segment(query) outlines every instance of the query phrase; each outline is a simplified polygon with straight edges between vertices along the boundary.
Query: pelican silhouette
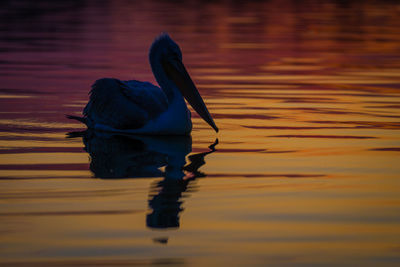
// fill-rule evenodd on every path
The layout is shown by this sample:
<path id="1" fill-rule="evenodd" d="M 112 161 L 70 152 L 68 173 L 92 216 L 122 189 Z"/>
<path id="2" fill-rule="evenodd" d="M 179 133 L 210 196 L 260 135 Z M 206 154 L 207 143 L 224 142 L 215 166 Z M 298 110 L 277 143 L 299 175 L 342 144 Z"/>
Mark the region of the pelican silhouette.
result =
<path id="1" fill-rule="evenodd" d="M 105 131 L 139 134 L 178 135 L 188 135 L 192 129 L 191 115 L 185 102 L 184 97 L 197 113 L 218 133 L 218 130 L 201 96 L 182 63 L 182 54 L 178 45 L 172 40 L 168 34 L 164 33 L 157 37 L 150 48 L 149 59 L 153 73 L 160 87 L 154 85 L 148 82 L 142 82 L 134 80 L 124 81 L 112 78 L 103 78 L 98 80 L 93 84 L 90 93 L 90 99 L 83 111 L 83 117 L 67 116 L 68 118 L 78 120 L 86 124 L 88 128 Z"/>

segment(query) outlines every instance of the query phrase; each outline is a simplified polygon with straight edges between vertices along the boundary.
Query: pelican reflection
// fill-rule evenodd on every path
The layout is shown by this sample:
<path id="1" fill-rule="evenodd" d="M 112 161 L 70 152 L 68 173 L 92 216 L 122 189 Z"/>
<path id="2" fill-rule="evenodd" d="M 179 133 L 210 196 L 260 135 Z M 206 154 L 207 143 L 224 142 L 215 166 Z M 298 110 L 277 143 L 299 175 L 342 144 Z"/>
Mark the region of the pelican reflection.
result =
<path id="1" fill-rule="evenodd" d="M 190 163 L 181 167 L 185 174 L 185 176 L 181 179 L 172 179 L 166 178 L 161 181 L 157 181 L 152 184 L 149 196 L 149 208 L 153 211 L 148 214 L 146 222 L 148 227 L 153 228 L 166 228 L 179 227 L 179 214 L 183 209 L 181 206 L 183 202 L 181 199 L 185 197 L 184 192 L 195 191 L 193 183 L 194 180 L 199 177 L 205 177 L 206 175 L 198 170 L 200 167 L 205 164 L 205 156 L 215 151 L 215 147 L 219 141 L 217 139 L 210 147 L 209 145 L 210 151 L 201 153 L 194 154 L 188 157 Z"/>
<path id="2" fill-rule="evenodd" d="M 68 133 L 69 138 L 78 137 L 82 137 L 84 148 L 90 155 L 90 169 L 93 173 L 95 177 L 105 179 L 115 178 L 156 177 L 164 177 L 163 180 L 153 182 L 150 189 L 148 203 L 150 211 L 146 218 L 146 223 L 148 227 L 157 229 L 164 228 L 179 227 L 179 215 L 182 210 L 182 200 L 185 196 L 185 192 L 193 191 L 194 187 L 193 182 L 199 177 L 207 176 L 198 169 L 205 164 L 205 156 L 215 151 L 218 140 L 209 146 L 210 151 L 193 154 L 188 157 L 189 163 L 186 165 L 186 156 L 192 151 L 192 141 L 190 136 L 152 136 L 126 135 L 107 133 L 87 130 L 83 132 Z"/>

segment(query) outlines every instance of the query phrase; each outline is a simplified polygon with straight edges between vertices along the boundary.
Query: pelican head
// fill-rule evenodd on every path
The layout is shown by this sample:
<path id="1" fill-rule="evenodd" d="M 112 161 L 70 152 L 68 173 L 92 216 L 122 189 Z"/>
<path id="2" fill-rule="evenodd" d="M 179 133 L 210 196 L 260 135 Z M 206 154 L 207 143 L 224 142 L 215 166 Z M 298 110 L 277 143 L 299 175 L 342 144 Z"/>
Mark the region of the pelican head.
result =
<path id="1" fill-rule="evenodd" d="M 177 97 L 176 94 L 181 94 L 201 117 L 218 133 L 218 129 L 213 120 L 202 98 L 182 62 L 182 54 L 178 45 L 172 40 L 168 34 L 164 33 L 157 38 L 153 43 L 150 49 L 149 58 L 152 70 L 158 83 L 167 95 L 170 102 L 175 97 Z"/>

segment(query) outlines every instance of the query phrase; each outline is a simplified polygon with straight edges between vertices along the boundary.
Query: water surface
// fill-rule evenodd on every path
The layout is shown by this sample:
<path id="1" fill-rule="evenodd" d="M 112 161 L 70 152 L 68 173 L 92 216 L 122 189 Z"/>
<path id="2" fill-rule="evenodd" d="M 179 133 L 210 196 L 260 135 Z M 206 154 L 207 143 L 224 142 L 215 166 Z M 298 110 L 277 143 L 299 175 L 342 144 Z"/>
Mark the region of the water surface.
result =
<path id="1" fill-rule="evenodd" d="M 68 265 L 100 264 L 107 265 L 190 265 L 219 264 L 266 265 L 304 264 L 395 265 L 400 261 L 400 5 L 394 1 L 252 1 L 244 3 L 235 1 L 195 1 L 171 3 L 167 1 L 3 1 L 0 7 L 0 262 L 8 266 L 34 263 Z M 88 133 L 69 133 L 85 130 L 79 123 L 65 118 L 65 114 L 79 115 L 87 101 L 90 86 L 97 78 L 108 77 L 155 82 L 147 60 L 148 49 L 154 38 L 162 31 L 168 31 L 181 47 L 185 64 L 220 129 L 218 135 L 193 112 L 194 127 L 191 138 L 165 139 L 145 139 Z"/>

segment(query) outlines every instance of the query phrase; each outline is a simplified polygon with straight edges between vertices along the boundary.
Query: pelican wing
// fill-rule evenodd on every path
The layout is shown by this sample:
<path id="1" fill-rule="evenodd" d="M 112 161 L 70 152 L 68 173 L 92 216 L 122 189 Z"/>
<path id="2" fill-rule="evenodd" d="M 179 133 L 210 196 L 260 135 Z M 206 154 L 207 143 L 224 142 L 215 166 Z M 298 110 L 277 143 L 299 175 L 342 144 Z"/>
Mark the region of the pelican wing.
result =
<path id="1" fill-rule="evenodd" d="M 168 108 L 168 101 L 166 96 L 162 90 L 148 82 L 130 81 L 122 81 L 111 78 L 103 78 L 94 83 L 90 92 L 90 100 L 83 112 L 84 116 L 88 119 L 88 123 L 92 128 L 97 124 L 101 124 L 116 129 L 137 129 L 143 127 L 148 121 L 157 117 Z"/>

